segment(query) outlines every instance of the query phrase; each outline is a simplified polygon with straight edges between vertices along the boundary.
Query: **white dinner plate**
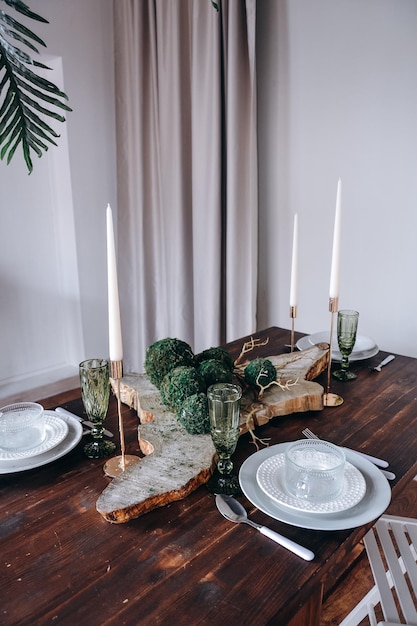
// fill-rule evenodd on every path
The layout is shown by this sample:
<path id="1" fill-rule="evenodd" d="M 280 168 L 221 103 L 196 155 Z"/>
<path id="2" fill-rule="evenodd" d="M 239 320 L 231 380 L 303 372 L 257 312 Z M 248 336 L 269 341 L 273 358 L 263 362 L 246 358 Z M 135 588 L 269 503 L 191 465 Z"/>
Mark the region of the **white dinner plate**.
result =
<path id="1" fill-rule="evenodd" d="M 342 493 L 336 498 L 327 502 L 312 502 L 311 500 L 298 498 L 290 494 L 285 487 L 285 454 L 281 453 L 272 456 L 263 461 L 259 467 L 256 474 L 256 478 L 259 485 L 265 494 L 281 505 L 300 511 L 305 511 L 318 514 L 339 512 L 347 510 L 357 504 L 364 496 L 366 492 L 366 482 L 360 471 L 356 467 L 350 463 L 346 461 L 343 482 Z"/>
<path id="2" fill-rule="evenodd" d="M 350 361 L 355 361 L 364 360 L 373 357 L 379 352 L 379 348 L 373 339 L 367 336 L 357 335 L 356 341 L 351 355 L 349 358 Z M 329 332 L 324 331 L 303 337 L 296 342 L 296 346 L 299 350 L 303 350 L 310 348 L 318 343 L 329 343 Z M 342 357 L 340 352 L 337 348 L 337 336 L 333 336 L 332 359 L 334 361 L 341 361 Z"/>
<path id="3" fill-rule="evenodd" d="M 68 424 L 55 414 L 45 412 L 45 437 L 41 444 L 29 449 L 17 451 L 11 451 L 0 448 L 0 460 L 12 460 L 38 456 L 40 454 L 47 452 L 61 443 L 68 433 Z"/>
<path id="4" fill-rule="evenodd" d="M 243 464 L 239 473 L 239 480 L 243 493 L 252 504 L 272 518 L 298 527 L 316 530 L 345 530 L 363 525 L 378 518 L 387 508 L 391 499 L 391 491 L 388 481 L 379 469 L 369 461 L 349 450 L 345 450 L 346 459 L 360 471 L 366 481 L 366 492 L 362 499 L 355 505 L 347 510 L 343 511 L 318 515 L 310 512 L 294 510 L 286 506 L 282 506 L 264 493 L 257 483 L 256 475 L 259 467 L 267 459 L 277 454 L 285 452 L 288 442 L 265 448 L 251 455 Z"/>
<path id="5" fill-rule="evenodd" d="M 22 458 L 11 460 L 0 460 L 0 474 L 7 474 L 25 471 L 39 467 L 50 463 L 62 457 L 70 452 L 79 442 L 82 436 L 83 428 L 80 422 L 75 418 L 65 415 L 59 415 L 54 411 L 44 411 L 48 415 L 57 417 L 65 422 L 68 427 L 68 432 L 64 439 L 57 445 L 53 448 L 45 452 L 34 457 Z"/>

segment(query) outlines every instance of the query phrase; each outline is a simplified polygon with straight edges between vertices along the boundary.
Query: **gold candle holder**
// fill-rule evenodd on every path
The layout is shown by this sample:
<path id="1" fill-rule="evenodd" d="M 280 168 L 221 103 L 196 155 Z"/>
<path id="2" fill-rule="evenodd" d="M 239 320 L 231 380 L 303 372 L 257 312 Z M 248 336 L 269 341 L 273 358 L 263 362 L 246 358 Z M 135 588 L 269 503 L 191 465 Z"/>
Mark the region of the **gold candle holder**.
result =
<path id="1" fill-rule="evenodd" d="M 123 367 L 121 359 L 120 361 L 110 361 L 110 377 L 116 381 L 116 393 L 118 412 L 118 422 L 120 438 L 121 451 L 121 455 L 112 458 L 107 461 L 103 467 L 104 473 L 108 476 L 113 478 L 123 473 L 128 466 L 140 461 L 140 457 L 133 455 L 125 455 L 125 444 L 123 418 L 122 416 L 121 407 L 120 381 L 123 374 Z"/>
<path id="2" fill-rule="evenodd" d="M 295 347 L 294 340 L 294 328 L 295 320 L 297 312 L 297 308 L 296 305 L 290 305 L 290 309 L 291 327 L 291 335 L 290 348 L 291 354 L 294 350 L 294 345 Z"/>
<path id="3" fill-rule="evenodd" d="M 343 398 L 337 394 L 331 393 L 330 390 L 331 370 L 332 354 L 333 343 L 334 323 L 335 314 L 338 312 L 338 297 L 329 297 L 329 310 L 331 314 L 330 338 L 329 343 L 329 357 L 327 375 L 327 387 L 326 392 L 324 395 L 323 402 L 324 406 L 340 406 L 343 402 Z"/>

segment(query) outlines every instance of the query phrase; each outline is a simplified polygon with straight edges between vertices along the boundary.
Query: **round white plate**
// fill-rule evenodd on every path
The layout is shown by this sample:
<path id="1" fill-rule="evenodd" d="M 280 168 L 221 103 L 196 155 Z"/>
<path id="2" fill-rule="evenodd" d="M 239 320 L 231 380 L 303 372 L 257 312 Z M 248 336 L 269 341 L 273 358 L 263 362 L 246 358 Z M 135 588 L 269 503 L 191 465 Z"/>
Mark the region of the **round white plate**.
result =
<path id="1" fill-rule="evenodd" d="M 379 348 L 373 339 L 365 336 L 357 335 L 356 341 L 351 355 L 349 358 L 350 362 L 368 359 L 374 356 L 379 352 Z M 318 343 L 329 343 L 329 332 L 322 331 L 311 335 L 300 338 L 296 343 L 296 347 L 300 350 L 304 350 L 310 348 Z M 342 357 L 340 351 L 334 346 L 337 346 L 337 336 L 333 336 L 332 361 L 341 361 Z"/>
<path id="2" fill-rule="evenodd" d="M 68 433 L 68 424 L 57 416 L 50 413 L 45 415 L 45 437 L 43 442 L 37 446 L 26 450 L 18 451 L 11 451 L 0 448 L 0 460 L 10 460 L 33 457 L 46 452 L 50 450 L 62 442 Z"/>
<path id="3" fill-rule="evenodd" d="M 343 530 L 358 527 L 376 519 L 385 511 L 389 504 L 391 497 L 391 491 L 388 481 L 379 469 L 369 461 L 351 451 L 346 450 L 346 459 L 360 471 L 366 481 L 366 494 L 356 505 L 345 511 L 320 515 L 314 513 L 294 510 L 279 504 L 266 495 L 259 486 L 256 479 L 256 474 L 259 467 L 265 460 L 277 454 L 285 452 L 288 443 L 283 443 L 265 448 L 251 455 L 243 464 L 239 473 L 239 480 L 243 493 L 252 504 L 271 517 L 294 526 L 316 530 Z"/>
<path id="4" fill-rule="evenodd" d="M 344 476 L 342 492 L 336 499 L 328 502 L 313 502 L 295 497 L 290 494 L 285 487 L 285 454 L 281 453 L 270 457 L 261 463 L 257 471 L 256 476 L 257 481 L 264 493 L 275 501 L 280 504 L 299 511 L 306 511 L 314 513 L 332 513 L 346 510 L 352 507 L 356 504 L 364 497 L 366 490 L 366 482 L 360 471 L 350 463 L 346 462 Z"/>
<path id="5" fill-rule="evenodd" d="M 81 423 L 75 418 L 64 415 L 59 415 L 53 411 L 44 411 L 48 415 L 57 417 L 67 424 L 68 432 L 62 441 L 52 449 L 33 457 L 11 460 L 0 460 L 0 475 L 30 470 L 50 463 L 58 459 L 67 454 L 78 444 L 81 439 L 83 430 Z"/>

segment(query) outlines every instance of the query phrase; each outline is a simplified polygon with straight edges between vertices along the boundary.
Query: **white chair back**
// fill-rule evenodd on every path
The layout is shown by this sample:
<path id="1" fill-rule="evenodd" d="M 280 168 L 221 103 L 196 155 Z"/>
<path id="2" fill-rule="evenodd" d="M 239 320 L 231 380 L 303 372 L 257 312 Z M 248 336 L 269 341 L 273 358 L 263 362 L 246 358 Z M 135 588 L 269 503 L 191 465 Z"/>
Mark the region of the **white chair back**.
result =
<path id="1" fill-rule="evenodd" d="M 365 546 L 375 582 L 375 586 L 371 590 L 355 607 L 339 626 L 357 626 L 367 615 L 371 626 L 395 626 L 400 625 L 417 626 L 417 549 L 417 519 L 387 515 L 383 515 L 366 535 L 364 539 Z M 385 621 L 377 621 L 378 605 Z"/>

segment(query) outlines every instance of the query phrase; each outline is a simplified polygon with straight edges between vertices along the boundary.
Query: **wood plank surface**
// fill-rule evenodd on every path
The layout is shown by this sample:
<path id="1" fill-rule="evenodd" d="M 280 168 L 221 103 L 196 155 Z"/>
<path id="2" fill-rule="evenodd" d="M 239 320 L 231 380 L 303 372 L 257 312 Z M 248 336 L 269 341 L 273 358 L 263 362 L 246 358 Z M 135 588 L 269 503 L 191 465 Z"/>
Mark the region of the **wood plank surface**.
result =
<path id="1" fill-rule="evenodd" d="M 152 511 L 124 525 L 109 524 L 95 510 L 97 498 L 109 482 L 102 472 L 103 461 L 88 460 L 84 455 L 81 442 L 71 453 L 49 465 L 25 472 L 0 476 L 0 541 L 2 574 L 0 578 L 0 623 L 5 626 L 84 623 L 90 626 L 153 624 L 176 626 L 223 624 L 230 626 L 255 626 L 296 624 L 302 614 L 312 616 L 311 626 L 320 620 L 319 600 L 322 586 L 325 593 L 345 572 L 350 554 L 371 524 L 356 529 L 330 532 L 300 529 L 277 521 L 255 509 L 244 497 L 240 498 L 254 521 L 264 524 L 313 550 L 317 556 L 313 562 L 305 562 L 247 526 L 229 523 L 217 512 L 213 497 L 203 485 L 184 499 Z M 388 459 L 398 478 L 392 483 L 394 500 L 415 474 L 417 376 L 417 360 L 399 356 L 378 375 L 368 372 L 368 362 L 353 363 L 359 378 L 351 383 L 332 382 L 332 390 L 344 396 L 343 406 L 278 418 L 258 429 L 258 434 L 270 438 L 270 444 L 299 439 L 304 426 L 329 439 Z M 83 414 L 79 388 L 44 400 L 45 409 L 61 405 L 79 415 Z M 138 454 L 137 414 L 123 406 L 127 453 Z M 268 329 L 257 334 L 261 338 L 268 335 L 275 348 L 284 352 L 290 332 L 278 329 Z M 240 438 L 234 459 L 237 467 L 256 450 L 247 433 Z M 114 431 L 117 443 L 117 405 L 112 397 L 106 426 Z M 238 355 L 240 340 L 228 346 Z M 259 355 L 268 356 L 269 348 L 259 348 Z M 380 353 L 373 362 L 386 355 Z"/>

